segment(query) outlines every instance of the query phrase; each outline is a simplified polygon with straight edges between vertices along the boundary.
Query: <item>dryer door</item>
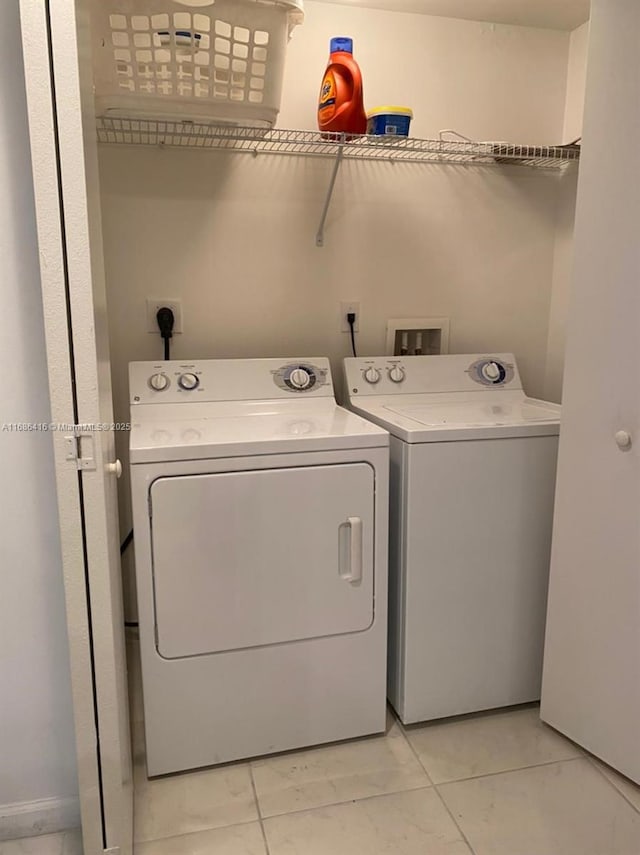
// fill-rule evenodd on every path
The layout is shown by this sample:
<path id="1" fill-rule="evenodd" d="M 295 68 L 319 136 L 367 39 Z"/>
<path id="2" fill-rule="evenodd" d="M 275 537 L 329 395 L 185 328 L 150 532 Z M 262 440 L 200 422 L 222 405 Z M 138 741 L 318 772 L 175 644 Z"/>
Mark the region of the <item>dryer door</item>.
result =
<path id="1" fill-rule="evenodd" d="M 373 569 L 374 471 L 367 463 L 166 477 L 154 481 L 150 494 L 157 649 L 164 658 L 178 658 L 366 630 L 373 623 L 374 605 Z"/>

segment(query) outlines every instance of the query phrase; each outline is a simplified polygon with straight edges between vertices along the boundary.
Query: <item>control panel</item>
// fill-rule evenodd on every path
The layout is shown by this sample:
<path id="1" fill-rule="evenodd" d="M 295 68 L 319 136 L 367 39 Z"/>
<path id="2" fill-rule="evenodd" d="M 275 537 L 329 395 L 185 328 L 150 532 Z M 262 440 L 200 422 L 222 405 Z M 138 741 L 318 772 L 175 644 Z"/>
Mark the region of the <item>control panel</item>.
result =
<path id="1" fill-rule="evenodd" d="M 325 384 L 327 377 L 327 369 L 316 365 L 307 360 L 303 362 L 295 362 L 284 365 L 277 369 L 272 371 L 273 380 L 278 388 L 295 393 L 308 392 Z"/>
<path id="2" fill-rule="evenodd" d="M 396 363 L 391 363 L 384 367 L 380 367 L 372 364 L 362 369 L 362 376 L 364 381 L 370 385 L 376 385 L 384 378 L 386 373 L 386 378 L 391 382 L 398 384 L 402 383 L 405 379 L 406 375 L 406 371 L 403 365 Z"/>
<path id="3" fill-rule="evenodd" d="M 386 387 L 392 386 L 401 391 L 407 375 L 404 359 L 395 358 L 365 359 L 351 358 L 345 360 L 345 369 L 347 382 L 350 386 L 349 394 L 386 394 Z"/>
<path id="4" fill-rule="evenodd" d="M 334 396 L 329 363 L 326 358 L 314 358 L 288 361 L 277 359 L 202 360 L 195 362 L 182 362 L 175 360 L 163 362 L 136 362 L 129 365 L 130 399 L 131 404 L 264 400 L 288 397 L 303 393 L 315 397 Z"/>
<path id="5" fill-rule="evenodd" d="M 510 364 L 495 357 L 483 357 L 472 364 L 468 369 L 469 375 L 474 381 L 482 385 L 492 387 L 506 385 L 513 379 L 514 369 L 513 363 Z"/>
<path id="6" fill-rule="evenodd" d="M 187 391 L 191 391 L 197 389 L 200 384 L 200 378 L 199 374 L 192 371 L 184 371 L 186 372 L 176 374 L 174 379 L 180 389 Z M 161 370 L 153 373 L 149 378 L 148 383 L 150 388 L 156 392 L 163 392 L 171 389 L 172 379 L 166 372 Z"/>
<path id="7" fill-rule="evenodd" d="M 463 391 L 482 391 L 481 387 L 494 390 L 507 387 L 514 389 L 522 389 L 513 354 L 483 355 L 460 355 L 393 357 L 349 358 L 344 360 L 345 379 L 349 396 L 424 393 L 441 393 Z"/>

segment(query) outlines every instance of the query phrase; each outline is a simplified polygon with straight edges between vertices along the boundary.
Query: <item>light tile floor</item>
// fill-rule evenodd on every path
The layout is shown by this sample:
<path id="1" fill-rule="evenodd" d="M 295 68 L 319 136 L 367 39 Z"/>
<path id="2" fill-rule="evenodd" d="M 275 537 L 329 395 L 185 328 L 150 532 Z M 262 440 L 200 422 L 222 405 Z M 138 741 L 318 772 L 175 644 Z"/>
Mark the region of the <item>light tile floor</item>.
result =
<path id="1" fill-rule="evenodd" d="M 144 740 L 136 665 L 132 663 L 136 799 L 135 812 L 135 855 L 402 855 L 640 855 L 640 789 L 540 722 L 537 707 L 531 706 L 403 728 L 390 713 L 387 734 L 149 781 L 144 774 Z M 66 834 L 0 843 L 0 855 L 80 855 L 77 837 Z"/>
<path id="2" fill-rule="evenodd" d="M 25 838 L 17 840 L 0 841 L 0 855 L 82 855 L 82 845 L 80 829 L 73 829 L 68 831 Z"/>

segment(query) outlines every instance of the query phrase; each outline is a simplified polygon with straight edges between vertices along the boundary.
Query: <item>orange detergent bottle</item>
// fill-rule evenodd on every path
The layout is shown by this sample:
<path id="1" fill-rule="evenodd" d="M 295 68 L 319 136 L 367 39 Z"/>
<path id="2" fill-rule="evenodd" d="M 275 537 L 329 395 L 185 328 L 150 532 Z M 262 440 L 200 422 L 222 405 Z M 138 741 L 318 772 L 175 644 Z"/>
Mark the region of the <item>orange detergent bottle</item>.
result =
<path id="1" fill-rule="evenodd" d="M 345 37 L 331 38 L 329 62 L 323 80 L 319 98 L 318 113 L 318 126 L 321 131 L 344 132 L 355 134 L 365 134 L 367 126 L 367 119 L 364 108 L 362 76 L 358 65 L 353 58 L 353 39 Z"/>

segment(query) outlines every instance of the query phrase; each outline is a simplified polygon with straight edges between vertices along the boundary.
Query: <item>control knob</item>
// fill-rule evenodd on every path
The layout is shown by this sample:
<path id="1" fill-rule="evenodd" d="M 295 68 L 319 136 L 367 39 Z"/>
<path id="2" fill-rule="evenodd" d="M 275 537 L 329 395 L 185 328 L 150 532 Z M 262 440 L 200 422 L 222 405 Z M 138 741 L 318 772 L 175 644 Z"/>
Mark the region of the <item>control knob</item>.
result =
<path id="1" fill-rule="evenodd" d="M 482 374 L 485 379 L 493 383 L 499 380 L 501 376 L 501 372 L 500 367 L 496 362 L 492 361 L 482 366 Z"/>
<path id="2" fill-rule="evenodd" d="M 160 373 L 154 373 L 149 379 L 149 385 L 153 390 L 158 391 L 162 391 L 166 389 L 169 385 L 169 379 L 166 374 Z"/>
<path id="3" fill-rule="evenodd" d="M 289 381 L 294 388 L 301 390 L 308 388 L 311 382 L 311 377 L 308 371 L 302 368 L 296 368 L 289 374 Z"/>
<path id="4" fill-rule="evenodd" d="M 178 380 L 178 383 L 181 388 L 188 391 L 197 388 L 200 382 L 198 376 L 190 372 L 188 373 L 181 374 Z"/>
<path id="5" fill-rule="evenodd" d="M 405 371 L 402 367 L 398 365 L 393 365 L 389 370 L 388 375 L 390 380 L 395 383 L 400 383 L 404 381 L 405 377 Z"/>
<path id="6" fill-rule="evenodd" d="M 371 384 L 375 384 L 379 382 L 380 378 L 380 371 L 376 368 L 372 366 L 366 369 L 363 376 L 364 376 L 365 381 Z"/>
<path id="7" fill-rule="evenodd" d="M 615 433 L 615 439 L 616 443 L 621 450 L 627 450 L 631 448 L 633 440 L 631 435 L 628 431 L 620 430 Z"/>

